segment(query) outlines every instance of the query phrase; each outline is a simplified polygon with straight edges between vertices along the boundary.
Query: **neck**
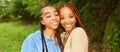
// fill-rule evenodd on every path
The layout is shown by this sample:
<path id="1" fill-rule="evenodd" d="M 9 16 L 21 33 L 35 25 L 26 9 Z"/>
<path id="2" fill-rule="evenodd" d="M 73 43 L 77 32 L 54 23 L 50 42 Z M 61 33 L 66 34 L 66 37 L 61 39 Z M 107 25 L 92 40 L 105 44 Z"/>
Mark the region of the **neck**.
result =
<path id="1" fill-rule="evenodd" d="M 66 31 L 66 36 L 69 36 L 72 30 L 76 28 L 76 26 L 74 26 L 70 31 Z"/>
<path id="2" fill-rule="evenodd" d="M 71 31 L 66 31 L 65 36 L 65 37 L 69 37 Z"/>
<path id="3" fill-rule="evenodd" d="M 45 29 L 44 32 L 44 34 L 48 36 L 55 42 L 55 36 L 56 30 L 50 29 Z"/>

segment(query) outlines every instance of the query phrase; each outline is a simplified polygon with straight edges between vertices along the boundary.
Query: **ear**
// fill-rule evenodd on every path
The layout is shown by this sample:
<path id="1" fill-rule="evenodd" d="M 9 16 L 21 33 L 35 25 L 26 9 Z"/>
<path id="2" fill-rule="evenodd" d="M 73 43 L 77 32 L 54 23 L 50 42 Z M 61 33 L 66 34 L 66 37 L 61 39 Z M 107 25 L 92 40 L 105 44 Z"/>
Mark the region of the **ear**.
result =
<path id="1" fill-rule="evenodd" d="M 44 25 L 45 25 L 43 21 L 41 20 L 40 22 Z"/>

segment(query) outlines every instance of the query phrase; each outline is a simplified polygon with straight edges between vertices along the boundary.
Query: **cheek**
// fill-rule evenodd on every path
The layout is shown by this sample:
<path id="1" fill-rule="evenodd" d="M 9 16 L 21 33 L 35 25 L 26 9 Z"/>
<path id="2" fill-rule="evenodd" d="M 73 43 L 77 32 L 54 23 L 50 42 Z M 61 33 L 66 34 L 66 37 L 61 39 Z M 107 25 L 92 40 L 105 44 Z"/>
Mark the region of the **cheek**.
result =
<path id="1" fill-rule="evenodd" d="M 72 21 L 75 26 L 76 22 L 76 19 L 75 18 L 70 20 Z"/>
<path id="2" fill-rule="evenodd" d="M 75 18 L 74 23 L 75 26 L 77 22 L 77 21 Z"/>
<path id="3" fill-rule="evenodd" d="M 43 19 L 43 21 L 45 24 L 49 23 L 49 19 Z"/>
<path id="4" fill-rule="evenodd" d="M 60 21 L 60 17 L 57 17 L 57 20 Z"/>
<path id="5" fill-rule="evenodd" d="M 60 20 L 60 24 L 63 26 L 64 21 L 62 20 Z"/>

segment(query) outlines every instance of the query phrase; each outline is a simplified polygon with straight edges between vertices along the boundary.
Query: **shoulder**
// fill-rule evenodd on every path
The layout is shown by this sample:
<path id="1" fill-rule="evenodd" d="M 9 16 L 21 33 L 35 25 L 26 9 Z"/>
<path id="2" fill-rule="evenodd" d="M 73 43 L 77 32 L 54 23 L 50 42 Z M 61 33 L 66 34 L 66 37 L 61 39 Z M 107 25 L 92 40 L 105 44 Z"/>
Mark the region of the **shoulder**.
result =
<path id="1" fill-rule="evenodd" d="M 83 40 L 88 40 L 87 35 L 84 29 L 80 27 L 75 28 L 73 31 L 72 31 L 70 35 L 71 35 L 71 37 L 76 39 L 76 38 L 80 40 L 80 39 Z"/>
<path id="2" fill-rule="evenodd" d="M 38 42 L 42 43 L 38 40 L 40 40 L 40 37 L 41 31 L 39 30 L 35 32 L 30 34 L 31 35 L 28 35 L 26 39 L 24 41 L 22 45 L 21 52 L 37 52 L 35 51 L 39 52 L 37 50 Z M 41 44 L 40 43 L 40 45 L 41 45 Z"/>
<path id="3" fill-rule="evenodd" d="M 77 38 L 76 37 L 83 39 L 81 38 L 86 39 L 87 39 L 87 35 L 84 29 L 80 27 L 75 28 L 71 33 L 70 32 L 71 37 Z"/>
<path id="4" fill-rule="evenodd" d="M 84 29 L 80 27 L 76 27 L 76 28 L 72 30 L 71 34 L 80 34 L 85 33 Z"/>
<path id="5" fill-rule="evenodd" d="M 41 32 L 42 31 L 38 30 L 36 32 L 29 34 L 25 40 L 24 41 L 24 42 L 27 41 L 31 42 L 38 38 L 42 39 L 41 38 L 41 35 L 40 37 Z"/>
<path id="6" fill-rule="evenodd" d="M 84 29 L 80 27 L 76 27 L 76 28 L 72 30 L 71 34 L 70 34 L 72 38 L 70 39 L 72 39 L 71 43 L 72 41 L 72 46 L 71 51 L 74 52 L 72 51 L 79 52 L 86 52 L 88 48 L 88 40 L 87 35 Z"/>

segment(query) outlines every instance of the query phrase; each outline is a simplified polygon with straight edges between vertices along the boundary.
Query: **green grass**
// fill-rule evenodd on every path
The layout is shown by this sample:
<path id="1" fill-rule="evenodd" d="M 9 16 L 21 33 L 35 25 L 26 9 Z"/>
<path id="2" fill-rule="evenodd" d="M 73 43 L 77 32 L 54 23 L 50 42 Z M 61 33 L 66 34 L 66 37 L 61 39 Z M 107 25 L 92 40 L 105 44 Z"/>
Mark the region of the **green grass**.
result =
<path id="1" fill-rule="evenodd" d="M 24 40 L 29 34 L 34 32 L 39 29 L 39 24 L 34 25 L 36 24 L 32 25 L 24 25 L 18 22 L 10 22 L 6 23 L 0 23 L 0 52 L 20 52 L 21 46 Z"/>

